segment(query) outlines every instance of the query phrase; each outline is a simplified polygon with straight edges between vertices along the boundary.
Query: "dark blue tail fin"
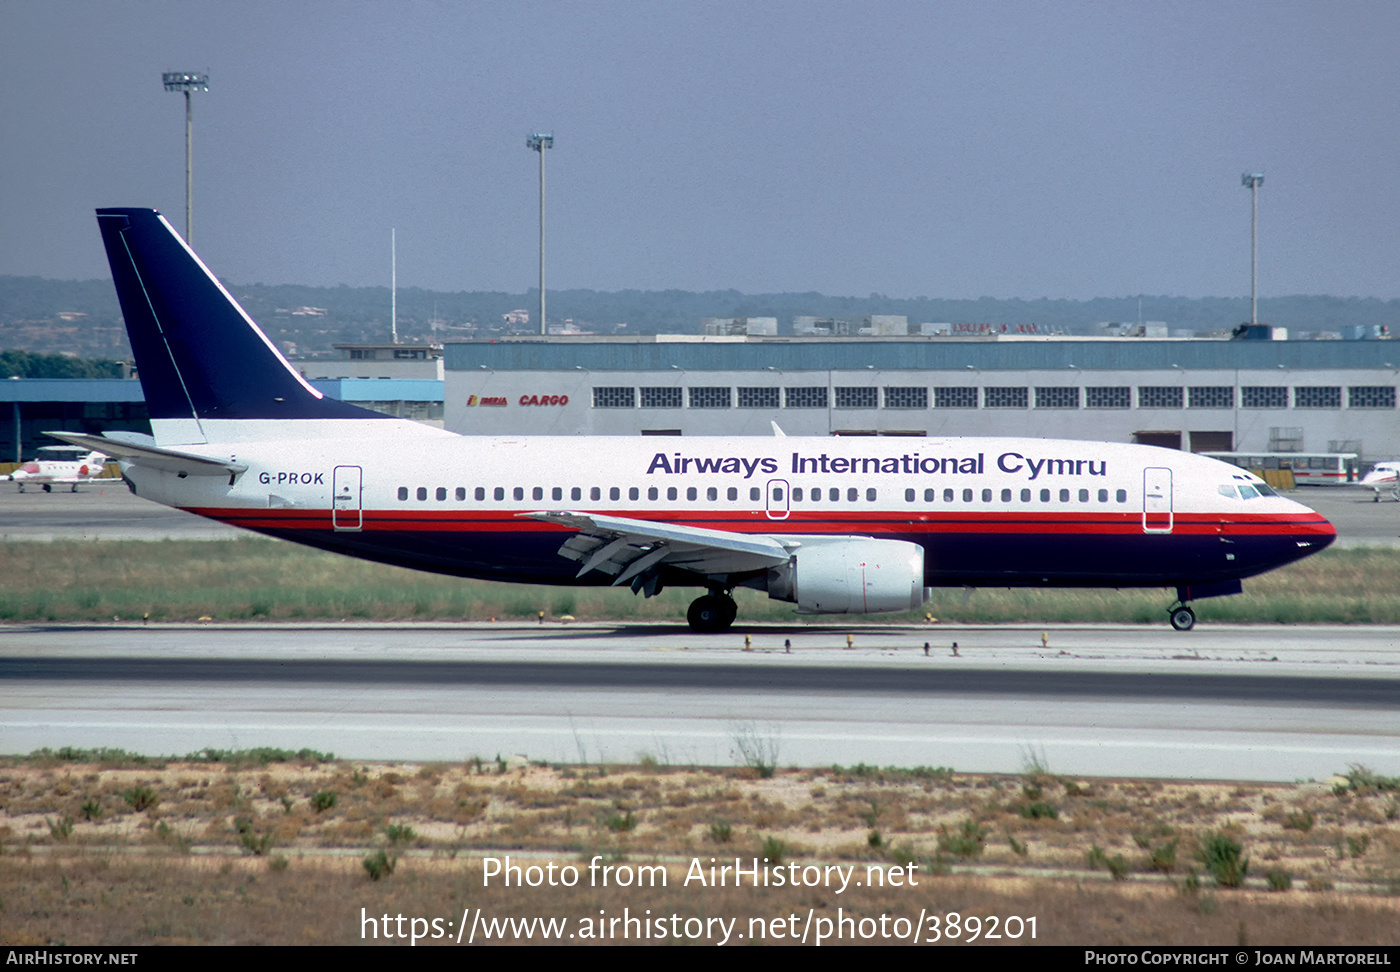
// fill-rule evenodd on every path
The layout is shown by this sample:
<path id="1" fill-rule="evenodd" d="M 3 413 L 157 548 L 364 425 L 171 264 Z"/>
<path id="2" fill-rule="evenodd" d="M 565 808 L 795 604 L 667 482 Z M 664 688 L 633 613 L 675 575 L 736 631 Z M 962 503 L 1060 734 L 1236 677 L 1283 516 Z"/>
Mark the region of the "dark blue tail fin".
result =
<path id="1" fill-rule="evenodd" d="M 322 396 L 295 371 L 260 329 L 158 212 L 150 209 L 97 209 L 99 224 L 151 419 L 273 419 L 382 418 L 387 416 Z"/>

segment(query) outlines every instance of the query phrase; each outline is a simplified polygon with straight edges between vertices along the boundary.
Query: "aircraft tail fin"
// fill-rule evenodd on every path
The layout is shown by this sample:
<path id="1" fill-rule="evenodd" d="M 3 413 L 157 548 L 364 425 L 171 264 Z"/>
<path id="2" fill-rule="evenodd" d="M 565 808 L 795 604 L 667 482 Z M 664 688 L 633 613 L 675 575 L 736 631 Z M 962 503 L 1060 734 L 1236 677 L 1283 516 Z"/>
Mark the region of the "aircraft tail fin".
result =
<path id="1" fill-rule="evenodd" d="M 382 419 L 388 416 L 322 396 L 290 364 L 162 215 L 151 209 L 113 208 L 96 212 L 152 423 L 180 429 L 179 440 L 190 442 L 209 441 L 206 421 L 218 419 Z"/>

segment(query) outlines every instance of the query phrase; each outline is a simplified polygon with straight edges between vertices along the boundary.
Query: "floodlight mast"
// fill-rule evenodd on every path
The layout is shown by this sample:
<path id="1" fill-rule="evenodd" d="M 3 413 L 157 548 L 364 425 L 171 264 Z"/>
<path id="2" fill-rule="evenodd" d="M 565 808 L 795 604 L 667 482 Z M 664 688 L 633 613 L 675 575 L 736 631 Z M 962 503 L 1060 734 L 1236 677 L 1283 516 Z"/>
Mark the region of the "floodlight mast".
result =
<path id="1" fill-rule="evenodd" d="M 1251 324 L 1257 324 L 1257 219 L 1257 208 L 1258 188 L 1264 183 L 1264 175 L 1260 173 L 1244 173 L 1241 177 L 1242 185 L 1251 190 L 1252 206 L 1251 231 L 1252 248 L 1251 271 Z"/>
<path id="2" fill-rule="evenodd" d="M 554 139 L 552 133 L 536 133 L 527 137 L 527 148 L 539 153 L 540 167 L 540 197 L 539 212 L 540 234 L 539 279 L 539 335 L 546 335 L 545 254 L 545 150 L 553 147 Z"/>
<path id="3" fill-rule="evenodd" d="M 208 72 L 166 72 L 162 74 L 165 90 L 184 93 L 186 112 L 186 215 L 185 238 L 186 243 L 192 246 L 193 181 L 192 170 L 192 91 L 208 91 Z"/>

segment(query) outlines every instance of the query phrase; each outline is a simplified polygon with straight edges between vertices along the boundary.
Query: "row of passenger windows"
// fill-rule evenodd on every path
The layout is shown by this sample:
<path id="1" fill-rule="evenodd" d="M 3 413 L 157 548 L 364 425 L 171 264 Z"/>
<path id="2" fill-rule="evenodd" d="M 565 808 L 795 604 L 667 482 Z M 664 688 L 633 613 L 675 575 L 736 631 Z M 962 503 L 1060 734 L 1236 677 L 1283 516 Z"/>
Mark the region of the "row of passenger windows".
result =
<path id="1" fill-rule="evenodd" d="M 717 386 L 711 387 L 593 387 L 593 408 L 682 408 L 687 390 L 689 409 L 732 408 L 765 408 L 805 408 L 874 409 L 882 406 L 880 387 L 738 387 Z M 1077 386 L 991 386 L 987 387 L 932 387 L 932 407 L 941 409 L 1026 408 L 1049 409 L 1130 409 L 1133 401 L 1132 386 L 1081 387 Z M 1137 408 L 1235 408 L 1237 398 L 1235 386 L 1138 386 Z M 1289 408 L 1290 386 L 1243 386 L 1238 389 L 1240 408 Z M 1291 389 L 1293 408 L 1342 408 L 1342 386 L 1298 386 Z M 1347 386 L 1346 397 L 1348 408 L 1396 408 L 1395 386 Z M 930 389 L 922 386 L 883 387 L 884 409 L 929 409 Z"/>
<path id="2" fill-rule="evenodd" d="M 1076 491 L 1063 487 L 1056 491 L 1048 488 L 1039 488 L 1038 493 L 1039 502 L 1050 502 L 1058 491 L 1058 502 L 1067 503 L 1072 501 Z M 1025 503 L 1033 502 L 1037 491 L 1022 487 L 1019 491 L 1019 501 Z M 1077 500 L 1081 503 L 1090 503 L 1095 492 L 1081 487 L 1077 492 Z M 924 503 L 935 503 L 938 490 L 926 487 L 922 492 Z M 962 488 L 961 497 L 963 502 L 974 502 L 977 491 L 971 488 Z M 943 488 L 942 497 L 944 503 L 955 502 L 957 493 L 953 488 Z M 1000 491 L 1000 502 L 1012 503 L 1015 491 L 1003 487 Z M 995 494 L 992 488 L 982 488 L 980 492 L 981 502 L 992 502 Z M 1097 492 L 1097 503 L 1110 503 L 1110 490 L 1101 488 Z M 1114 494 L 1114 502 L 1127 503 L 1127 491 L 1119 488 Z M 907 502 L 916 502 L 918 493 L 914 488 L 905 489 L 904 497 Z"/>
<path id="3" fill-rule="evenodd" d="M 859 502 L 863 492 L 865 501 L 872 502 L 878 500 L 878 489 L 871 487 L 861 489 L 854 487 L 793 487 L 789 495 L 792 503 L 842 502 Z M 514 501 L 524 501 L 528 493 L 526 487 L 495 487 L 490 489 L 478 486 L 471 493 L 477 502 L 485 502 L 489 494 L 494 501 L 504 501 L 509 494 Z M 955 503 L 960 491 L 962 502 L 975 502 L 979 491 L 969 488 L 943 488 L 942 502 Z M 546 487 L 536 486 L 528 489 L 529 498 L 537 502 L 546 500 Z M 704 489 L 705 501 L 719 502 L 721 488 L 712 486 Z M 939 489 L 924 488 L 921 495 L 925 503 L 938 502 Z M 566 488 L 553 487 L 548 490 L 550 501 L 565 501 Z M 435 487 L 432 497 L 439 502 L 446 502 L 450 496 L 448 487 Z M 573 486 L 567 492 L 569 501 L 583 501 L 585 489 Z M 420 503 L 428 501 L 430 493 L 429 487 L 417 487 L 412 493 Z M 699 501 L 701 489 L 693 486 L 684 488 L 686 501 Z M 646 489 L 646 499 L 653 502 L 662 498 L 662 488 L 653 486 Z M 606 489 L 608 501 L 621 501 L 623 489 L 615 486 Z M 750 502 L 763 501 L 763 488 L 755 486 L 748 489 Z M 588 488 L 588 500 L 603 501 L 604 487 Z M 637 486 L 626 489 L 628 501 L 641 501 L 643 491 Z M 468 493 L 467 487 L 456 487 L 451 494 L 456 501 L 465 503 Z M 1061 487 L 1058 491 L 1058 502 L 1071 502 L 1075 491 Z M 680 498 L 680 487 L 665 487 L 665 500 L 675 501 Z M 1056 491 L 1042 487 L 1038 492 L 1040 502 L 1051 502 Z M 1023 487 L 1019 492 L 1020 502 L 1032 502 L 1036 491 Z M 727 487 L 724 491 L 727 501 L 738 501 L 740 492 L 738 487 Z M 917 502 L 920 491 L 909 487 L 903 493 L 906 502 Z M 783 487 L 773 487 L 771 500 L 781 503 L 786 498 Z M 981 488 L 980 493 L 981 502 L 992 502 L 995 494 L 992 488 Z M 1013 502 L 1014 490 L 1004 487 L 1000 492 L 1001 503 Z M 1092 490 L 1079 488 L 1077 495 L 1080 503 L 1091 502 Z M 409 501 L 411 488 L 402 485 L 397 491 L 399 501 Z M 1110 502 L 1110 490 L 1097 489 L 1097 502 Z M 1118 503 L 1127 503 L 1127 491 L 1119 488 L 1113 498 Z"/>
<path id="4" fill-rule="evenodd" d="M 562 487 L 545 488 L 540 486 L 507 488 L 498 486 L 490 489 L 478 486 L 472 492 L 473 500 L 485 502 L 488 496 L 495 501 L 505 501 L 508 494 L 514 501 L 524 501 L 528 495 L 532 501 L 545 501 L 547 492 L 550 500 L 560 502 L 565 500 L 566 490 Z M 609 501 L 622 501 L 623 489 L 616 486 L 605 488 L 594 486 L 587 489 L 589 501 L 603 501 L 605 491 Z M 681 488 L 652 486 L 645 490 L 647 500 L 660 500 L 664 491 L 666 500 L 680 499 Z M 711 486 L 704 489 L 705 501 L 719 502 L 721 488 Z M 569 501 L 576 502 L 584 500 L 583 487 L 571 487 L 567 491 Z M 431 495 L 440 503 L 448 500 L 449 488 L 436 486 Z M 762 502 L 763 488 L 754 485 L 748 489 L 749 501 Z M 686 501 L 699 501 L 701 489 L 692 486 L 684 489 Z M 723 491 L 727 501 L 739 501 L 740 488 L 730 486 Z M 641 501 L 643 491 L 638 487 L 630 487 L 626 491 L 628 501 Z M 465 503 L 468 493 L 467 487 L 456 487 L 452 494 L 456 501 Z M 428 501 L 430 488 L 419 486 L 414 491 L 417 501 Z M 409 501 L 410 487 L 400 486 L 396 493 L 400 501 Z M 857 501 L 860 490 L 850 487 L 847 491 L 849 501 Z M 840 488 L 830 488 L 830 501 L 839 501 L 841 493 Z M 865 491 L 869 501 L 877 499 L 877 489 L 870 488 Z M 821 490 L 813 487 L 810 491 L 813 501 L 820 500 Z M 793 499 L 801 501 L 804 489 L 793 489 Z M 780 500 L 783 496 L 783 489 L 776 488 L 773 499 Z"/>

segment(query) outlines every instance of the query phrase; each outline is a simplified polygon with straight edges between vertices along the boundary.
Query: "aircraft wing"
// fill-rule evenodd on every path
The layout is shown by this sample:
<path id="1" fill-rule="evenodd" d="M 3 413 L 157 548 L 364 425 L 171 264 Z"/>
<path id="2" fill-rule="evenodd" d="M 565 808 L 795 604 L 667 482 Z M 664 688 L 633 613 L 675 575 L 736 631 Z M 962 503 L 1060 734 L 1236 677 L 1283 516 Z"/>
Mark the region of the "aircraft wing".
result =
<path id="1" fill-rule="evenodd" d="M 139 442 L 124 441 L 102 436 L 54 431 L 45 434 L 73 444 L 83 446 L 114 458 L 138 462 L 143 465 L 189 475 L 211 475 L 232 476 L 246 471 L 248 467 L 244 464 L 186 453 Z"/>
<path id="2" fill-rule="evenodd" d="M 614 576 L 614 587 L 641 578 L 649 568 L 665 565 L 700 574 L 737 573 L 785 564 L 798 543 L 763 535 L 752 535 L 598 514 L 563 511 L 542 511 L 517 514 L 579 531 L 559 548 L 559 556 L 582 563 L 577 578 L 596 570 Z"/>

